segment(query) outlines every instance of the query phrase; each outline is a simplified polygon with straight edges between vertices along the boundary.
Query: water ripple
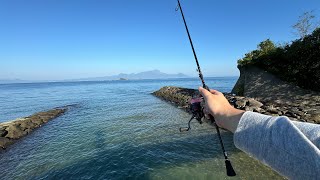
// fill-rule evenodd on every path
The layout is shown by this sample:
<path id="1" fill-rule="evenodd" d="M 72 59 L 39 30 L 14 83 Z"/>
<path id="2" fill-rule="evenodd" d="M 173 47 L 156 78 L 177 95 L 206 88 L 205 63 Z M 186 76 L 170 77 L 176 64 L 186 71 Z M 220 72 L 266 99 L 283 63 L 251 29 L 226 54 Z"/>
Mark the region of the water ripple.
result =
<path id="1" fill-rule="evenodd" d="M 187 79 L 185 80 L 153 80 L 118 82 L 45 83 L 33 84 L 0 85 L 0 120 L 4 121 L 31 114 L 38 111 L 68 104 L 80 104 L 64 115 L 49 122 L 16 143 L 0 154 L 0 164 L 1 178 L 6 179 L 156 179 L 228 179 L 225 175 L 224 160 L 214 128 L 205 124 L 192 123 L 192 131 L 184 133 L 179 133 L 178 128 L 186 125 L 190 115 L 149 94 L 164 85 L 172 85 L 186 87 L 197 87 L 200 82 L 196 79 Z M 222 133 L 228 152 L 238 174 L 237 178 L 244 179 L 282 179 L 276 173 L 238 150 L 234 146 L 231 134 L 223 131 Z M 213 79 L 208 80 L 209 87 L 214 85 L 220 90 L 230 91 L 237 78 Z"/>

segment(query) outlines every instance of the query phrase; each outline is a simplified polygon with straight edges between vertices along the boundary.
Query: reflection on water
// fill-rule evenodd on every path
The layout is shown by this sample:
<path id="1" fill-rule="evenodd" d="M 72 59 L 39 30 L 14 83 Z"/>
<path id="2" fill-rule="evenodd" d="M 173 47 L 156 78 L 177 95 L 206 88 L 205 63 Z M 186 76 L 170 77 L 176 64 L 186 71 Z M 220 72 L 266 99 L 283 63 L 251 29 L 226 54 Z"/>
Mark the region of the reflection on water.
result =
<path id="1" fill-rule="evenodd" d="M 68 113 L 50 122 L 19 141 L 0 154 L 0 164 L 1 178 L 6 179 L 121 179 L 127 178 L 150 179 L 228 179 L 225 174 L 224 160 L 214 128 L 206 124 L 202 125 L 194 123 L 191 132 L 179 133 L 178 128 L 186 125 L 190 115 L 149 94 L 165 85 L 171 85 L 194 88 L 200 85 L 197 79 L 186 79 L 184 80 L 153 80 L 102 82 L 55 83 L 0 85 L 0 105 L 1 111 L 0 120 L 4 121 L 31 114 L 37 111 L 43 110 L 58 106 L 77 103 L 79 106 L 71 109 Z M 232 142 L 232 133 L 222 132 L 226 147 L 238 176 L 232 179 L 259 179 L 263 178 L 282 179 L 279 175 L 235 148 Z M 230 91 L 237 78 L 213 78 L 207 80 L 210 86 L 222 91 Z"/>

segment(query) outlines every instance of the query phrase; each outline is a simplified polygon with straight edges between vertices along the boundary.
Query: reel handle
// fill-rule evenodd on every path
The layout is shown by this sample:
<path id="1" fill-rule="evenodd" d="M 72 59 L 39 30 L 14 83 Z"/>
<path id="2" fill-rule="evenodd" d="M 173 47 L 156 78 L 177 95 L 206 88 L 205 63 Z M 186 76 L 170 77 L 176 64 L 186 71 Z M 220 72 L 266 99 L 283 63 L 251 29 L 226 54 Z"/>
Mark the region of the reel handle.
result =
<path id="1" fill-rule="evenodd" d="M 180 126 L 179 131 L 182 132 L 189 131 L 191 129 L 189 128 L 181 128 Z"/>

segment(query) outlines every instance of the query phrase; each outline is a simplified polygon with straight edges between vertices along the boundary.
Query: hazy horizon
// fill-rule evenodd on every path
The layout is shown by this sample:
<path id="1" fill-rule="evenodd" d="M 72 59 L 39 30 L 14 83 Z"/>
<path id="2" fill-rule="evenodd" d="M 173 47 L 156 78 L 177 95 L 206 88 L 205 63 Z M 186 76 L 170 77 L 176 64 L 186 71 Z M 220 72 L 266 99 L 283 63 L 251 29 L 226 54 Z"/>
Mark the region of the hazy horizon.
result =
<path id="1" fill-rule="evenodd" d="M 62 81 L 66 80 L 83 79 L 90 78 L 105 77 L 114 76 L 122 74 L 137 74 L 143 72 L 147 72 L 157 70 L 159 69 L 152 69 L 150 70 L 141 71 L 129 72 L 120 72 L 115 74 L 105 73 L 105 75 L 101 74 L 100 76 L 88 75 L 90 76 L 78 76 L 74 78 L 67 77 L 65 78 L 52 78 L 45 79 L 40 77 L 40 78 L 31 79 L 23 78 L 13 78 L 15 77 L 8 78 L 4 78 L 0 77 L 0 81 L 3 80 L 18 80 L 37 81 Z M 167 74 L 182 74 L 188 76 L 187 78 L 198 78 L 198 74 L 190 73 L 191 74 L 186 74 L 179 72 L 173 73 L 169 73 L 159 70 L 161 72 Z M 241 73 L 237 73 L 233 75 L 208 75 L 204 74 L 205 77 L 238 77 L 240 74 Z"/>
<path id="2" fill-rule="evenodd" d="M 182 77 L 172 77 L 164 78 L 166 77 L 160 78 L 147 78 L 149 77 L 141 78 L 128 78 L 128 80 L 138 80 L 157 79 L 184 79 L 184 78 L 188 79 L 199 78 L 198 76 L 189 76 L 185 74 L 181 73 L 171 74 L 165 73 L 161 71 L 155 69 L 155 70 L 146 71 L 134 73 L 121 73 L 107 76 L 91 77 L 82 77 L 74 79 L 40 79 L 36 80 L 32 79 L 17 79 L 19 78 L 13 79 L 15 78 L 7 79 L 0 79 L 0 84 L 5 83 L 18 83 L 22 82 L 21 83 L 27 82 L 25 83 L 42 82 L 63 82 L 82 81 L 105 81 L 118 80 L 121 78 L 126 77 L 121 74 L 130 75 L 136 75 L 142 73 L 150 72 L 154 71 L 158 71 L 165 74 L 166 75 L 177 75 L 181 74 Z M 240 76 L 205 76 L 205 78 L 217 78 L 238 77 Z"/>

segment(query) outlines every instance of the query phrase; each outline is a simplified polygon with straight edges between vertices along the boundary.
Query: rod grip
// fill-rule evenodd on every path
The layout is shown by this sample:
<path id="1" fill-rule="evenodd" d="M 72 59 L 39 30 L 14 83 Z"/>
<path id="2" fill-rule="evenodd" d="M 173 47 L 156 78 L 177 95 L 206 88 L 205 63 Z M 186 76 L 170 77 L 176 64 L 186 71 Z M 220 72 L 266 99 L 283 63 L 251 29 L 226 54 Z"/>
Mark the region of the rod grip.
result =
<path id="1" fill-rule="evenodd" d="M 226 159 L 225 162 L 226 166 L 227 176 L 236 176 L 236 174 L 229 159 Z"/>

